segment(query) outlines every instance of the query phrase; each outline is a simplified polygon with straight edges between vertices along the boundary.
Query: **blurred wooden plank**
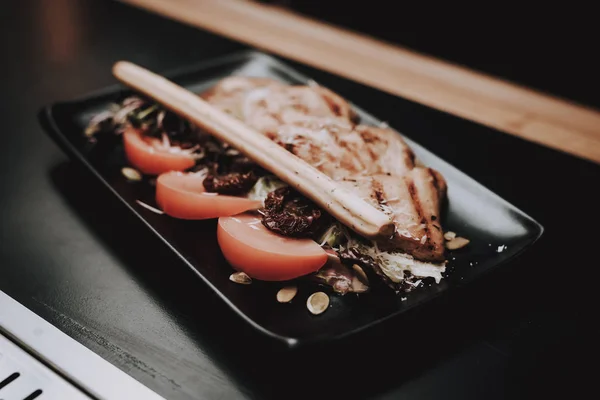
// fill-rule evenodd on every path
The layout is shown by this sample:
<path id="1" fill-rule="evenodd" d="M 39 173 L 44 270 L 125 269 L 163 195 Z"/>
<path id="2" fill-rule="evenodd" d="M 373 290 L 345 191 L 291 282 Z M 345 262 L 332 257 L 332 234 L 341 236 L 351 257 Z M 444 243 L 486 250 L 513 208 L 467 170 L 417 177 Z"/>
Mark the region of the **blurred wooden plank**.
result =
<path id="1" fill-rule="evenodd" d="M 508 133 L 596 162 L 600 162 L 600 112 L 596 110 L 526 88 L 462 67 L 430 57 L 353 32 L 328 25 L 280 8 L 246 0 L 121 0 L 166 16 L 339 75 L 396 95 L 487 125 Z"/>

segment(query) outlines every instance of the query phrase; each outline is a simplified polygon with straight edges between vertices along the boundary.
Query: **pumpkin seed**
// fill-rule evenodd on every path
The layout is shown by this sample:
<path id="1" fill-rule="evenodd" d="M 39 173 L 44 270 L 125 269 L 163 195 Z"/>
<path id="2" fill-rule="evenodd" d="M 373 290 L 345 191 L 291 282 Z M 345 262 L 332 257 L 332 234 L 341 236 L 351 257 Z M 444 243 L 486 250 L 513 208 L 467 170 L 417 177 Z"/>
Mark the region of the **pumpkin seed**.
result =
<path id="1" fill-rule="evenodd" d="M 127 180 L 132 181 L 140 181 L 142 180 L 142 176 L 138 170 L 129 167 L 125 167 L 121 169 L 122 176 L 123 175 Z"/>
<path id="2" fill-rule="evenodd" d="M 444 238 L 448 241 L 449 241 L 455 238 L 456 237 L 456 233 L 451 231 L 449 231 L 444 234 Z"/>
<path id="3" fill-rule="evenodd" d="M 291 301 L 296 295 L 298 291 L 297 287 L 295 286 L 286 286 L 279 290 L 276 297 L 277 297 L 277 301 L 281 303 L 287 303 Z"/>
<path id="4" fill-rule="evenodd" d="M 446 248 L 450 250 L 456 250 L 464 247 L 470 242 L 468 239 L 461 237 L 457 237 L 447 242 L 446 243 Z"/>
<path id="5" fill-rule="evenodd" d="M 236 272 L 232 274 L 231 274 L 229 279 L 234 282 L 239 284 L 248 285 L 252 283 L 252 280 L 246 273 L 242 272 Z"/>
<path id="6" fill-rule="evenodd" d="M 326 293 L 322 292 L 316 292 L 311 295 L 307 300 L 307 307 L 310 312 L 315 315 L 321 314 L 326 310 L 329 305 L 329 298 Z"/>

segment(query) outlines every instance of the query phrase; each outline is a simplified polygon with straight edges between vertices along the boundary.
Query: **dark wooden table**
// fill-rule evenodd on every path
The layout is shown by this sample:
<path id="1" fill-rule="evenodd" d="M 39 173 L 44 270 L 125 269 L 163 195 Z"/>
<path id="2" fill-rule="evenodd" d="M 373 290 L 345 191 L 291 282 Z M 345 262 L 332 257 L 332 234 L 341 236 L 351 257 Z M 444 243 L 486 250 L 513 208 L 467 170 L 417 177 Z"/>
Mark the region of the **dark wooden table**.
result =
<path id="1" fill-rule="evenodd" d="M 567 396 L 575 399 L 591 383 L 597 352 L 588 337 L 598 336 L 593 323 L 597 315 L 594 279 L 597 274 L 597 187 L 599 166 L 304 67 L 304 71 L 344 92 L 356 93 L 368 104 L 378 104 L 378 116 L 397 115 L 395 125 L 421 143 L 539 220 L 547 230 L 541 240 L 513 264 L 438 305 L 340 342 L 289 352 L 262 339 L 224 305 L 143 228 L 87 173 L 71 164 L 40 128 L 35 116 L 41 106 L 83 94 L 113 83 L 109 68 L 117 59 L 129 59 L 159 72 L 240 49 L 244 46 L 117 3 L 64 0 L 4 3 L 0 23 L 2 104 L 0 110 L 3 126 L 0 153 L 0 227 L 0 288 L 89 348 L 168 399 L 227 398 L 345 398 L 491 399 Z"/>

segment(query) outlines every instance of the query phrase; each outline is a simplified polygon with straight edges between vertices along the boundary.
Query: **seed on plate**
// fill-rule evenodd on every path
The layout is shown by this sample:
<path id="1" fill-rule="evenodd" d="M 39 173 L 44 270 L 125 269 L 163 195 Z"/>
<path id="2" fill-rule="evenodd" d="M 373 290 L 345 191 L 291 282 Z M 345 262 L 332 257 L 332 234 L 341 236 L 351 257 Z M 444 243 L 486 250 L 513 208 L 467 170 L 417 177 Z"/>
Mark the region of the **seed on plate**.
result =
<path id="1" fill-rule="evenodd" d="M 329 305 L 329 298 L 327 294 L 323 292 L 316 292 L 311 295 L 307 300 L 307 307 L 310 312 L 315 315 L 321 314 L 326 310 Z"/>
<path id="2" fill-rule="evenodd" d="M 365 283 L 369 283 L 368 278 L 366 274 L 362 268 L 359 265 L 355 264 L 353 266 L 353 270 L 354 270 L 361 281 Z"/>
<path id="3" fill-rule="evenodd" d="M 444 234 L 444 238 L 448 241 L 449 241 L 455 238 L 456 237 L 456 233 L 451 231 L 449 231 Z"/>
<path id="4" fill-rule="evenodd" d="M 296 295 L 298 290 L 296 286 L 286 286 L 279 290 L 276 297 L 277 297 L 277 301 L 281 303 L 287 303 L 291 301 L 295 296 Z"/>
<path id="5" fill-rule="evenodd" d="M 229 279 L 234 282 L 240 284 L 248 285 L 252 283 L 252 279 L 245 273 L 243 272 L 238 272 L 231 274 Z"/>
<path id="6" fill-rule="evenodd" d="M 456 250 L 464 247 L 470 242 L 468 239 L 461 237 L 457 237 L 447 242 L 446 243 L 446 248 L 450 250 Z"/>
<path id="7" fill-rule="evenodd" d="M 121 172 L 124 177 L 130 181 L 140 181 L 142 180 L 142 176 L 139 171 L 129 167 L 125 167 L 121 169 Z"/>

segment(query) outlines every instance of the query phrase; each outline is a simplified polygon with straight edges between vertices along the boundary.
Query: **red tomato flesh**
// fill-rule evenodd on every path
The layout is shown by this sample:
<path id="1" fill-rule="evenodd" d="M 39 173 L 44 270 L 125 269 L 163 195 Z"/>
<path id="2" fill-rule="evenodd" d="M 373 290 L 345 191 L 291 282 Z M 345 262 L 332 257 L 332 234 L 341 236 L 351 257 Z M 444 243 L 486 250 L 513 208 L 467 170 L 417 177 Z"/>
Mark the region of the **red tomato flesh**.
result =
<path id="1" fill-rule="evenodd" d="M 242 271 L 253 278 L 266 281 L 281 281 L 293 279 L 319 270 L 328 261 L 327 253 L 314 241 L 310 239 L 298 239 L 281 236 L 269 230 L 262 225 L 260 218 L 249 213 L 219 218 L 217 234 L 218 242 L 225 258 L 237 270 Z"/>
<path id="2" fill-rule="evenodd" d="M 203 182 L 205 175 L 200 173 L 169 172 L 160 175 L 157 180 L 156 189 L 156 202 L 166 214 L 175 218 L 191 220 L 201 220 L 233 215 L 261 207 L 261 201 L 238 197 L 205 192 Z"/>
<path id="3" fill-rule="evenodd" d="M 123 139 L 126 156 L 130 164 L 144 174 L 155 175 L 170 171 L 182 171 L 190 168 L 195 165 L 195 160 L 191 154 L 183 152 L 177 147 L 170 147 L 162 146 L 160 139 L 143 137 L 139 131 L 134 129 L 127 129 L 123 134 Z"/>

